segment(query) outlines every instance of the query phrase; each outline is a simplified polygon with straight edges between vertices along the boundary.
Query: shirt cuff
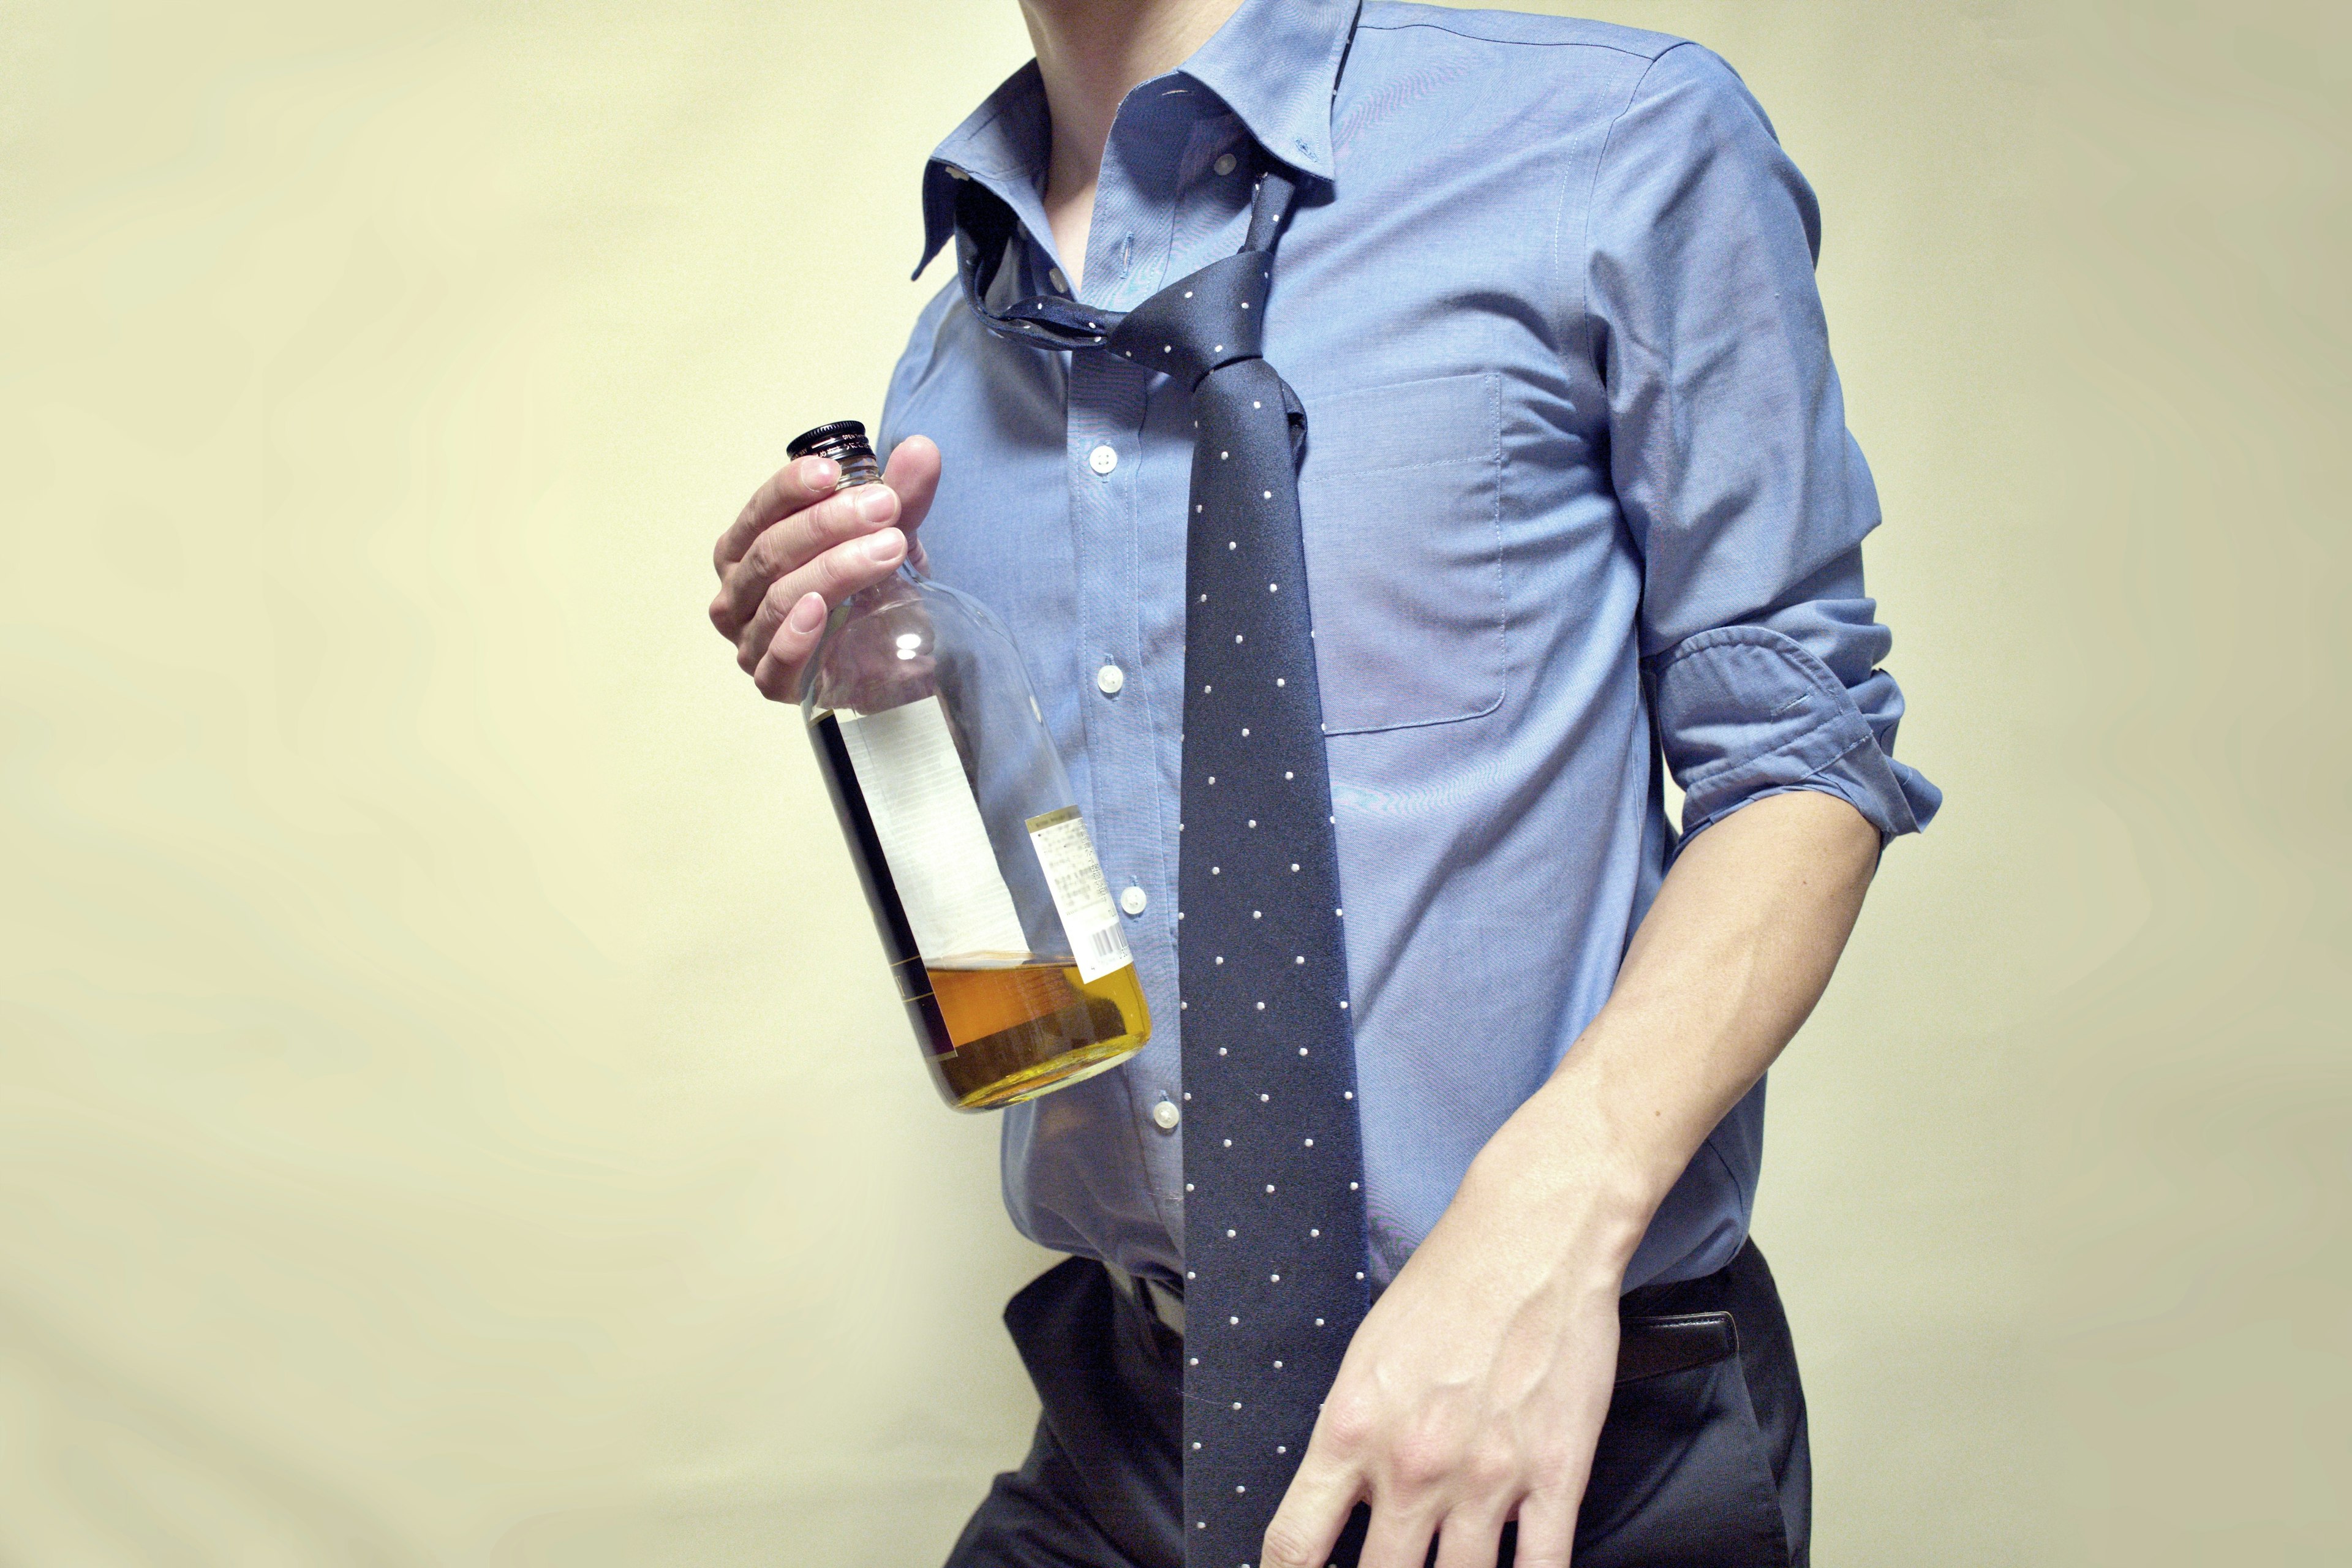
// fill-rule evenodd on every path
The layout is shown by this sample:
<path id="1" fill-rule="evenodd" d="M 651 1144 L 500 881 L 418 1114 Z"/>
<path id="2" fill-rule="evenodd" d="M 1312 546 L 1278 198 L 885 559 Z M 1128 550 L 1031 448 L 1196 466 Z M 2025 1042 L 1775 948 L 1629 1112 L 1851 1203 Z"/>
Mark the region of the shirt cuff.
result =
<path id="1" fill-rule="evenodd" d="M 1890 753 L 1903 706 L 1900 691 L 1885 671 L 1870 671 L 1853 690 L 1817 656 L 1792 638 L 1769 627 L 1744 624 L 1696 633 L 1652 662 L 1655 710 L 1667 765 L 1685 793 L 1683 832 L 1689 837 L 1760 796 L 1801 789 L 1831 794 L 1847 801 L 1887 839 L 1923 828 L 1940 807 L 1941 791 L 1916 771 L 1894 760 Z"/>

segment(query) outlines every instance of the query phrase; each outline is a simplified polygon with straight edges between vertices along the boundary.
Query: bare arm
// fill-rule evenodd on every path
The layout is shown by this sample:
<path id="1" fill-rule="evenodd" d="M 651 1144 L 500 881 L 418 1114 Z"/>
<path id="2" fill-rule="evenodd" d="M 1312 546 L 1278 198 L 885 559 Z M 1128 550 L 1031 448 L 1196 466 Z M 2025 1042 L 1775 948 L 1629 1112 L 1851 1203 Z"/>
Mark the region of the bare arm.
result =
<path id="1" fill-rule="evenodd" d="M 1755 801 L 1688 844 L 1633 942 L 1611 998 L 1545 1086 L 1506 1122 L 1475 1161 L 1454 1202 L 1356 1333 L 1298 1473 L 1266 1535 L 1266 1568 L 1319 1566 L 1355 1501 L 1370 1500 L 1374 1515 L 1361 1568 L 1418 1568 L 1433 1534 L 1444 1532 L 1438 1568 L 1491 1565 L 1504 1521 L 1519 1519 L 1517 1561 L 1527 1568 L 1568 1564 L 1573 1525 L 1614 1378 L 1618 1300 L 1626 1267 L 1654 1211 L 1715 1125 L 1762 1075 L 1819 1000 L 1848 937 L 1876 863 L 1879 835 L 1854 809 L 1832 795 L 1803 791 Z"/>

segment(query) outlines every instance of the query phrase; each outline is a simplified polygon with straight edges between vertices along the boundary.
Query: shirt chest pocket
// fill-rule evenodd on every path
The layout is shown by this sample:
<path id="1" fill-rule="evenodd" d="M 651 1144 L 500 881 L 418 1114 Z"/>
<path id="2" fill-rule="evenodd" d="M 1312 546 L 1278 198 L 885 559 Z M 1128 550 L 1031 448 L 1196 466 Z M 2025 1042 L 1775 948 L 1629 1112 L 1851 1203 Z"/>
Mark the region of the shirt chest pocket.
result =
<path id="1" fill-rule="evenodd" d="M 1502 462 L 1498 376 L 1475 373 L 1324 395 L 1307 401 L 1308 447 L 1301 479 L 1301 519 L 1325 729 L 1332 735 L 1458 721 L 1493 712 L 1503 701 L 1507 633 L 1500 508 Z"/>

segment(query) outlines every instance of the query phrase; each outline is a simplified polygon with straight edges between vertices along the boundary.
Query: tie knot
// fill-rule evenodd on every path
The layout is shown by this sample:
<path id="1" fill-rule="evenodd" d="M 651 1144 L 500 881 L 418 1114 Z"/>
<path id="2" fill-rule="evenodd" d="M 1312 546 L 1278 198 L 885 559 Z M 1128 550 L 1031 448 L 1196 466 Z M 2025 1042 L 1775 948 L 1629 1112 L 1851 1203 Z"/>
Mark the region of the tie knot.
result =
<path id="1" fill-rule="evenodd" d="M 1235 362 L 1261 357 L 1263 318 L 1269 289 L 1272 254 L 1246 249 L 1188 275 L 1130 310 L 1103 345 L 1107 351 L 1146 368 L 1166 372 L 1190 390 L 1213 370 Z"/>

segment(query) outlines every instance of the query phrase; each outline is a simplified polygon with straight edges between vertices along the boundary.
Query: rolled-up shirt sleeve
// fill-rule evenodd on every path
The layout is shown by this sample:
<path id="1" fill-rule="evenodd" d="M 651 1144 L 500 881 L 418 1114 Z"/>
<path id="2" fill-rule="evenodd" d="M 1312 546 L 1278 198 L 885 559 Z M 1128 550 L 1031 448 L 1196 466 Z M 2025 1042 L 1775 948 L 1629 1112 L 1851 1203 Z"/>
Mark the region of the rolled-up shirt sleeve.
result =
<path id="1" fill-rule="evenodd" d="M 1686 43 L 1656 58 L 1611 130 L 1597 172 L 1588 233 L 1586 314 L 1609 395 L 1612 475 L 1627 527 L 1643 563 L 1641 656 L 1666 763 L 1685 793 L 1684 832 L 1695 833 L 1759 796 L 1803 788 L 1846 799 L 1887 838 L 1925 826 L 1941 802 L 1936 786 L 1892 755 L 1904 698 L 1881 664 L 1893 641 L 1864 588 L 1861 541 L 1880 521 L 1874 484 L 1846 423 L 1813 272 L 1820 235 L 1817 203 L 1753 97 L 1717 56 Z"/>

